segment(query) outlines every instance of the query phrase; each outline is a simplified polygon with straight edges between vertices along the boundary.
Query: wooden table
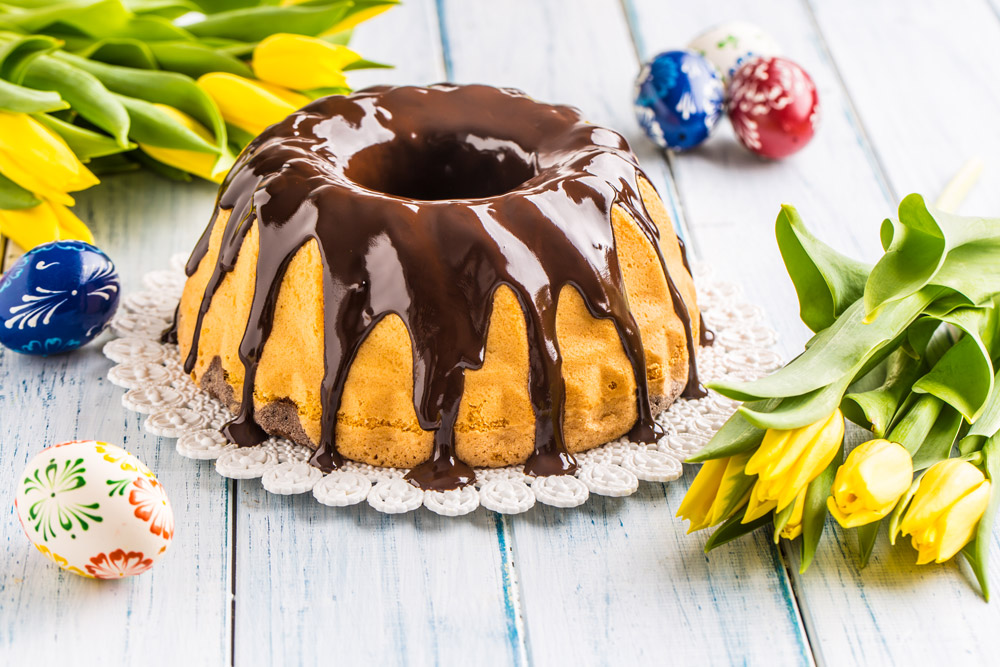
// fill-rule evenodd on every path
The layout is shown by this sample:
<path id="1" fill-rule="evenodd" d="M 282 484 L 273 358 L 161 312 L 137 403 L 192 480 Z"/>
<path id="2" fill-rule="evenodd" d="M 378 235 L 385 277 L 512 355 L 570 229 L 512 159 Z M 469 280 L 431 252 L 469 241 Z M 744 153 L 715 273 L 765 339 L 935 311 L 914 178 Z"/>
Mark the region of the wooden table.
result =
<path id="1" fill-rule="evenodd" d="M 456 520 L 421 510 L 401 516 L 380 515 L 365 504 L 345 509 L 324 508 L 309 496 L 281 497 L 264 492 L 258 481 L 226 481 L 205 464 L 183 459 L 120 406 L 120 390 L 105 379 L 109 365 L 96 344 L 72 354 L 42 360 L 0 351 L 0 507 L 0 664 L 94 665 L 535 664 L 858 664 L 987 663 L 1000 651 L 1000 604 L 984 604 L 957 563 L 916 568 L 911 548 L 879 546 L 867 570 L 855 569 L 853 540 L 831 523 L 810 572 L 800 576 L 794 553 L 760 534 L 703 555 L 704 535 L 687 536 L 675 513 L 694 471 L 672 485 L 646 484 L 630 499 L 593 497 L 571 512 L 538 505 L 524 516 L 504 517 L 482 510 Z M 519 87 L 542 100 L 575 103 L 594 121 L 623 130 L 667 202 L 696 257 L 743 286 L 749 299 L 764 306 L 788 356 L 800 350 L 806 334 L 774 243 L 772 225 L 781 202 L 794 202 L 816 233 L 847 253 L 871 259 L 878 253 L 878 224 L 912 190 L 933 197 L 961 164 L 976 154 L 988 159 L 982 183 L 966 202 L 965 210 L 1000 215 L 1000 136 L 995 127 L 1000 104 L 1000 1 L 802 0 L 686 2 L 653 0 L 409 0 L 359 29 L 354 45 L 368 57 L 397 64 L 396 70 L 359 73 L 351 83 L 460 81 Z M 783 162 L 761 162 L 738 146 L 727 127 L 690 155 L 662 155 L 643 139 L 631 111 L 632 82 L 642 58 L 683 45 L 701 29 L 732 18 L 764 25 L 816 81 L 823 106 L 822 128 L 808 149 Z M 30 547 L 11 508 L 17 475 L 28 459 L 44 445 L 75 438 L 96 438 L 125 445 L 156 470 L 172 498 L 179 529 L 171 550 L 150 574 L 114 583 L 95 582 L 58 571 Z M 113 178 L 79 197 L 79 212 L 117 263 L 127 290 L 174 252 L 189 250 L 209 217 L 215 189 L 207 184 L 180 185 L 138 174 Z M 1000 583 L 1000 550 L 993 540 L 992 577 Z"/>

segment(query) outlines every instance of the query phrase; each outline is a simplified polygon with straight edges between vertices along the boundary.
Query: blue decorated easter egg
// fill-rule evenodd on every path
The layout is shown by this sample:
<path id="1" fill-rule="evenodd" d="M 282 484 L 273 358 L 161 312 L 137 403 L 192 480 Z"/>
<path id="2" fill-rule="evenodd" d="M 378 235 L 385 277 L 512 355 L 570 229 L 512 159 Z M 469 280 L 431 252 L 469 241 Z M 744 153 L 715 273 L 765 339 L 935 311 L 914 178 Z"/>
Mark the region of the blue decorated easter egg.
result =
<path id="1" fill-rule="evenodd" d="M 781 50 L 776 40 L 759 27 L 751 23 L 740 21 L 733 21 L 716 26 L 705 31 L 689 43 L 687 48 L 701 54 L 716 66 L 726 84 L 730 82 L 738 69 L 744 64 L 757 57 L 780 55 Z"/>
<path id="2" fill-rule="evenodd" d="M 36 355 L 48 355 L 78 348 L 93 339 L 107 326 L 118 306 L 120 287 L 117 270 L 109 257 L 97 248 L 84 242 L 67 240 L 43 244 L 26 253 L 0 278 L 0 343 L 17 352 Z"/>
<path id="3" fill-rule="evenodd" d="M 707 138 L 720 119 L 724 109 L 724 92 L 723 85 L 713 65 L 702 56 L 692 51 L 676 50 L 659 54 L 643 67 L 636 82 L 634 105 L 638 120 L 648 136 L 659 146 L 676 150 L 686 150 L 697 146 Z"/>

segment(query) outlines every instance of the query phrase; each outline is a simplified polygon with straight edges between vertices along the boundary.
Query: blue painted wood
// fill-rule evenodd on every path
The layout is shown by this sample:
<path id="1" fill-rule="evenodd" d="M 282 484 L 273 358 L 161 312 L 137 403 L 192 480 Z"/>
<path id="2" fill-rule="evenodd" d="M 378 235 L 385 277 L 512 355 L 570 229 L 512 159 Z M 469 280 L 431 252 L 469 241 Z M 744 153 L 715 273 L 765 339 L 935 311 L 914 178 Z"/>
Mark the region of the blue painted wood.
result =
<path id="1" fill-rule="evenodd" d="M 225 664 L 230 659 L 230 520 L 228 484 L 210 466 L 181 458 L 165 441 L 141 431 L 141 416 L 124 410 L 120 403 L 121 390 L 105 379 L 111 364 L 99 351 L 108 334 L 79 351 L 46 359 L 26 357 L 0 349 L 0 531 L 0 665 L 127 665 Z M 157 472 L 171 499 L 178 529 L 170 550 L 149 574 L 116 582 L 99 582 L 63 572 L 35 551 L 23 534 L 13 509 L 14 492 L 23 467 L 42 447 L 73 439 L 99 439 L 126 447 Z M 147 173 L 110 178 L 97 189 L 77 194 L 77 213 L 91 223 L 99 244 L 117 264 L 125 290 L 138 289 L 142 273 L 165 262 L 172 252 L 185 250 L 202 227 L 204 212 L 214 199 L 213 185 L 167 183 Z"/>
<path id="2" fill-rule="evenodd" d="M 704 536 L 684 536 L 684 526 L 672 517 L 692 475 L 671 485 L 642 485 L 637 495 L 627 499 L 591 498 L 584 507 L 569 511 L 538 507 L 527 515 L 511 517 L 528 641 L 528 656 L 540 664 L 606 661 L 624 664 L 665 659 L 724 663 L 771 658 L 782 664 L 812 661 L 785 570 L 773 545 L 759 535 L 738 548 L 723 547 L 708 560 L 703 554 Z M 660 157 L 641 136 L 631 111 L 632 83 L 639 67 L 619 3 L 602 1 L 492 3 L 462 1 L 443 2 L 455 79 L 462 82 L 481 81 L 520 88 L 540 99 L 578 105 L 591 120 L 622 130 L 655 176 L 667 175 Z"/>

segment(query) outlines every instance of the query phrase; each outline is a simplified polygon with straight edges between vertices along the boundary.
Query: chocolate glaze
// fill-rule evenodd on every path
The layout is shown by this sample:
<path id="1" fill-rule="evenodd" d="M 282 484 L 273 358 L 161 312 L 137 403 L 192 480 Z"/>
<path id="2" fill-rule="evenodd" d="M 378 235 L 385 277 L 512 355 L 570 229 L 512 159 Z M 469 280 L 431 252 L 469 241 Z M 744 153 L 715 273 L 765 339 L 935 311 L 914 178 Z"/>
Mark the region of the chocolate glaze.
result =
<path id="1" fill-rule="evenodd" d="M 641 336 L 627 303 L 611 222 L 612 206 L 622 205 L 657 251 L 675 308 L 688 336 L 689 376 L 685 396 L 699 393 L 690 315 L 659 251 L 658 232 L 638 194 L 639 167 L 623 136 L 585 122 L 573 107 L 539 104 L 518 91 L 477 85 L 431 87 L 378 87 L 318 100 L 266 130 L 246 148 L 222 186 L 216 210 L 231 210 L 218 257 L 201 303 L 185 368 L 190 374 L 196 362 L 202 321 L 225 275 L 234 269 L 245 235 L 255 220 L 260 234 L 254 296 L 239 355 L 246 371 L 239 413 L 223 432 L 239 445 L 256 445 L 268 436 L 254 420 L 253 390 L 257 366 L 272 326 L 278 291 L 290 260 L 305 243 L 316 240 L 323 263 L 325 353 L 320 444 L 311 462 L 327 471 L 343 463 L 335 442 L 336 418 L 350 365 L 369 332 L 390 312 L 400 316 L 412 341 L 415 411 L 421 428 L 435 431 L 432 459 L 409 472 L 408 479 L 422 488 L 454 489 L 474 481 L 473 470 L 455 457 L 455 427 L 464 386 L 464 371 L 482 367 L 494 293 L 503 284 L 513 290 L 524 312 L 529 346 L 529 396 L 535 416 L 535 449 L 524 469 L 531 475 L 571 473 L 577 464 L 566 448 L 563 433 L 565 388 L 556 333 L 556 301 L 563 285 L 576 287 L 593 317 L 613 320 L 635 375 L 638 418 L 629 437 L 650 443 L 662 434 L 652 416 Z M 208 251 L 214 218 L 186 264 L 191 276 Z"/>

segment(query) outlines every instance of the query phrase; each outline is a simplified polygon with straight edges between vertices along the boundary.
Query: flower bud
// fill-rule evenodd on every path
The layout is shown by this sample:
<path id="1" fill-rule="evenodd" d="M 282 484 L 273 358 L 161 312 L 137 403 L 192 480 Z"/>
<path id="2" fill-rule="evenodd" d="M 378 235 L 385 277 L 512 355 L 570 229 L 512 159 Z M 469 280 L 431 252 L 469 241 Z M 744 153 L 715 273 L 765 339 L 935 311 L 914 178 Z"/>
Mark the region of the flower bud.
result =
<path id="1" fill-rule="evenodd" d="M 746 502 L 752 481 L 742 473 L 751 452 L 705 462 L 689 488 L 677 512 L 677 516 L 690 521 L 689 533 L 719 524 L 727 519 Z"/>
<path id="2" fill-rule="evenodd" d="M 343 67 L 361 59 L 358 54 L 347 47 L 304 35 L 279 33 L 270 36 L 261 41 L 254 50 L 252 63 L 255 76 L 260 80 L 295 90 L 304 90 L 347 87 Z"/>
<path id="3" fill-rule="evenodd" d="M 918 552 L 917 564 L 940 563 L 950 559 L 970 541 L 989 502 L 991 485 L 980 470 L 969 462 L 958 459 L 949 459 L 932 465 L 920 480 L 918 487 L 900 525 L 902 535 L 910 535 L 912 545 Z"/>
<path id="4" fill-rule="evenodd" d="M 839 450 L 844 436 L 844 421 L 842 413 L 837 409 L 827 417 L 804 427 L 787 430 L 768 429 L 765 434 L 761 445 L 746 464 L 746 475 L 758 475 L 744 521 L 748 522 L 773 509 L 780 511 L 795 500 L 805 489 L 830 463 Z"/>
<path id="5" fill-rule="evenodd" d="M 888 515 L 912 483 L 913 471 L 912 459 L 906 449 L 899 444 L 882 439 L 875 439 L 863 443 L 850 452 L 844 463 L 838 468 L 827 504 L 829 511 L 843 528 L 855 528 L 878 520 Z"/>
<path id="6" fill-rule="evenodd" d="M 64 205 L 71 205 L 75 202 L 68 192 L 85 189 L 99 183 L 98 179 L 82 164 L 63 139 L 27 114 L 0 111 L 0 173 L 18 185 L 43 199 Z"/>
<path id="7" fill-rule="evenodd" d="M 293 105 L 252 80 L 225 72 L 214 72 L 200 76 L 197 84 L 215 101 L 225 121 L 255 136 L 271 125 L 280 121 L 296 110 Z"/>

